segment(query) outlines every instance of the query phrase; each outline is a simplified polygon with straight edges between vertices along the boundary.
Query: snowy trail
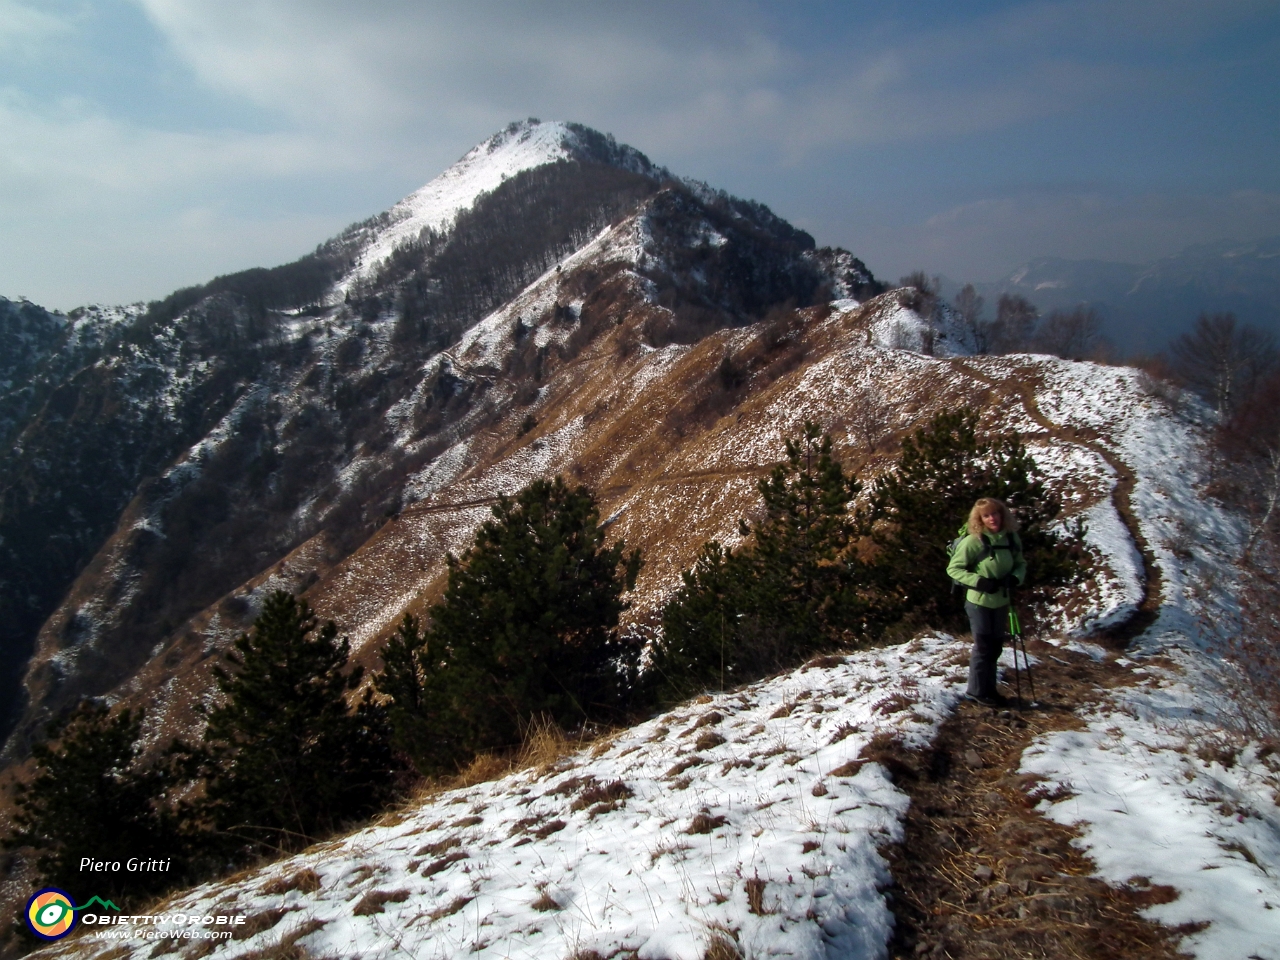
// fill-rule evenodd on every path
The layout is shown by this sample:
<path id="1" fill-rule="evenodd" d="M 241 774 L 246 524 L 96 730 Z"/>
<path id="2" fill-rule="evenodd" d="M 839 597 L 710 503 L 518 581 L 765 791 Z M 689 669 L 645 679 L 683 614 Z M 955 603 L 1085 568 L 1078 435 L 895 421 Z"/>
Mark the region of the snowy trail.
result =
<path id="1" fill-rule="evenodd" d="M 1066 416 L 1061 423 L 1055 422 L 1046 415 L 1037 399 L 1035 385 L 1027 380 L 1013 380 L 1012 384 L 1027 416 L 1060 444 L 1082 447 L 1098 455 L 1110 468 L 1114 479 L 1109 499 L 1126 535 L 1136 548 L 1142 562 L 1137 571 L 1136 585 L 1141 595 L 1136 605 L 1127 605 L 1092 625 L 1093 629 L 1105 627 L 1106 634 L 1112 641 L 1120 644 L 1138 635 L 1155 621 L 1163 590 L 1162 574 L 1135 512 L 1134 500 L 1137 478 L 1134 470 L 1090 428 L 1081 429 L 1081 424 L 1070 422 L 1072 418 Z M 1002 387 L 1004 382 L 975 369 L 971 364 L 960 362 L 960 366 L 975 378 L 993 387 Z"/>
<path id="2" fill-rule="evenodd" d="M 1173 889 L 1175 898 L 1146 906 L 1143 915 L 1188 933 L 1178 946 L 1200 958 L 1280 959 L 1280 763 L 1242 733 L 1235 718 L 1230 667 L 1217 658 L 1218 644 L 1237 624 L 1235 563 L 1243 540 L 1243 524 L 1203 494 L 1204 440 L 1185 420 L 1172 416 L 1151 398 L 1135 404 L 1138 371 L 1109 369 L 1105 379 L 1081 363 L 1049 367 L 1040 406 L 1053 406 L 1058 417 L 1095 431 L 1117 463 L 1120 482 L 1128 484 L 1126 521 L 1142 548 L 1148 580 L 1146 598 L 1133 621 L 1111 637 L 1129 640 L 1128 656 L 1114 659 L 1129 681 L 1078 712 L 1084 728 L 1039 736 L 1023 756 L 1021 771 L 1044 779 L 1048 795 L 1037 808 L 1048 818 L 1080 829 L 1079 846 L 1095 863 L 1097 875 L 1118 886 L 1130 882 Z M 1188 553 L 1180 544 L 1186 530 L 1195 530 L 1197 546 Z"/>
<path id="3" fill-rule="evenodd" d="M 1104 698 L 1107 686 L 1125 679 L 1125 668 L 1034 640 L 1029 647 L 1036 660 L 1038 705 L 1034 710 L 997 712 L 963 702 L 942 727 L 929 755 L 915 758 L 917 774 L 900 780 L 913 799 L 904 826 L 905 840 L 890 851 L 896 924 L 889 955 L 895 960 L 920 957 L 953 960 L 985 960 L 990 957 L 1065 956 L 1134 960 L 1176 960 L 1181 933 L 1144 916 L 1142 910 L 1154 901 L 1176 895 L 1172 889 L 1109 884 L 1096 876 L 1097 865 L 1080 847 L 1081 836 L 1070 823 L 1045 818 L 1034 808 L 1035 798 L 1055 789 L 1019 771 L 1026 747 L 1047 735 L 1079 728 L 1075 714 L 1082 704 Z"/>

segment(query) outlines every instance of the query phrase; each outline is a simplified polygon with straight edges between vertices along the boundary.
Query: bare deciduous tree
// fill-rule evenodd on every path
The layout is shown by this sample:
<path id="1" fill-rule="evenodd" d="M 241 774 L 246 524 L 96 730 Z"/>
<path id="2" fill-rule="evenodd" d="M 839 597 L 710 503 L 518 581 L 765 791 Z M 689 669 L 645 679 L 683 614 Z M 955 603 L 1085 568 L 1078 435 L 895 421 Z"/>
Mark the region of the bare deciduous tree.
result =
<path id="1" fill-rule="evenodd" d="M 973 284 L 966 284 L 955 297 L 954 306 L 961 319 L 974 328 L 977 329 L 982 320 L 982 315 L 985 303 L 983 298 L 977 292 Z"/>
<path id="2" fill-rule="evenodd" d="M 1280 747 L 1280 620 L 1276 617 L 1280 606 L 1280 587 L 1276 574 L 1280 560 L 1275 543 L 1264 541 L 1254 556 L 1245 558 L 1240 568 L 1243 574 L 1239 600 L 1243 616 L 1241 626 L 1223 641 L 1224 664 L 1229 670 L 1226 689 L 1237 710 L 1236 719 L 1240 733 L 1274 751 Z"/>
<path id="3" fill-rule="evenodd" d="M 931 319 L 937 306 L 940 281 L 937 277 L 931 278 L 922 270 L 916 270 L 899 279 L 899 288 L 907 288 L 907 293 L 901 301 L 904 306 L 913 310 L 925 319 Z"/>
<path id="4" fill-rule="evenodd" d="M 1094 357 L 1102 346 L 1101 321 L 1097 311 L 1092 307 L 1081 305 L 1069 311 L 1054 311 L 1039 325 L 1034 338 L 1034 346 L 1039 351 L 1052 354 L 1065 359 L 1082 360 Z"/>
<path id="5" fill-rule="evenodd" d="M 978 330 L 980 347 L 984 353 L 995 354 L 1018 352 L 1030 347 L 1039 313 L 1034 305 L 1020 295 L 1002 294 L 997 301 L 997 313 L 994 321 L 980 324 Z"/>
<path id="6" fill-rule="evenodd" d="M 1280 518 L 1280 384 L 1280 372 L 1275 372 L 1234 409 L 1230 418 L 1223 423 L 1217 434 L 1217 446 L 1227 463 L 1216 487 L 1244 512 L 1249 521 L 1249 532 L 1243 556 L 1247 562 L 1260 538 L 1275 531 L 1276 523 Z"/>
<path id="7" fill-rule="evenodd" d="M 1219 416 L 1225 419 L 1246 401 L 1276 366 L 1277 354 L 1274 336 L 1249 325 L 1239 325 L 1232 313 L 1200 314 L 1192 331 L 1177 338 L 1170 347 L 1170 359 L 1173 372 L 1183 384 L 1213 404 Z"/>

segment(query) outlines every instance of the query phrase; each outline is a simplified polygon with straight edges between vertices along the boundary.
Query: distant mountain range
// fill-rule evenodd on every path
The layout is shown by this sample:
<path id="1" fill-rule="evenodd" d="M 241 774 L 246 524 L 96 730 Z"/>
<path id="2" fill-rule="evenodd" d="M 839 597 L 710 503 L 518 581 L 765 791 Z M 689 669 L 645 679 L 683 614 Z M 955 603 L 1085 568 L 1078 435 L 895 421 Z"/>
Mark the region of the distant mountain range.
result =
<path id="1" fill-rule="evenodd" d="M 996 282 L 974 284 L 992 315 L 1001 293 L 1020 294 L 1038 307 L 1042 314 L 1083 304 L 1095 307 L 1104 318 L 1104 332 L 1125 354 L 1154 352 L 1189 328 L 1201 312 L 1233 312 L 1241 322 L 1272 331 L 1280 338 L 1280 236 L 1246 243 L 1227 240 L 1189 246 L 1176 255 L 1140 264 L 1044 257 L 1031 260 Z M 950 300 L 962 284 L 943 277 L 941 294 Z"/>

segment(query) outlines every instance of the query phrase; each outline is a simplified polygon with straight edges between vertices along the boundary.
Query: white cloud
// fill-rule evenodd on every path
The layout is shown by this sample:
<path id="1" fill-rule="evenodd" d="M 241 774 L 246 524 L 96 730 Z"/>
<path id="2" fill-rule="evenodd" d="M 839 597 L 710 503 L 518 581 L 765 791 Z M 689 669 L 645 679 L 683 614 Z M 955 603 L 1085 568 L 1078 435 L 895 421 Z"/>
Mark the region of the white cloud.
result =
<path id="1" fill-rule="evenodd" d="M 188 133 L 150 130 L 104 116 L 82 102 L 66 101 L 53 107 L 32 104 L 10 88 L 0 91 L 0 128 L 5 131 L 6 148 L 0 154 L 0 286 L 6 296 L 24 295 L 51 307 L 67 309 L 87 301 L 127 301 L 158 297 L 179 285 L 202 281 L 227 270 L 277 262 L 302 253 L 346 224 L 342 216 L 319 216 L 305 209 L 282 214 L 236 212 L 248 205 L 233 199 L 263 184 L 336 173 L 350 176 L 356 162 L 339 148 L 304 134 Z"/>
<path id="2" fill-rule="evenodd" d="M 958 27 L 881 36 L 864 46 L 789 46 L 770 34 L 768 25 L 748 7 L 725 12 L 713 29 L 673 30 L 665 18 L 689 18 L 688 9 L 669 7 L 647 19 L 621 15 L 622 5 L 599 4 L 535 11 L 520 5 L 470 5 L 465 12 L 438 4 L 227 3 L 222 0 L 137 0 L 183 58 L 210 85 L 309 124 L 389 135 L 388 125 L 442 121 L 450 126 L 484 118 L 486 128 L 531 111 L 636 130 L 650 149 L 675 154 L 767 142 L 793 156 L 815 147 L 922 139 L 986 130 L 1079 107 L 1132 80 L 1136 70 L 1046 54 L 1042 47 L 1059 46 L 1068 24 L 1092 23 L 1103 8 L 1094 5 L 1035 5 L 1030 13 L 992 16 Z"/>
<path id="3" fill-rule="evenodd" d="M 83 101 L 65 100 L 53 107 L 33 104 L 14 88 L 0 89 L 0 127 L 6 131 L 7 148 L 0 155 L 0 164 L 5 171 L 0 190 L 11 203 L 27 196 L 28 202 L 90 204 L 131 202 L 166 190 L 188 191 L 193 183 L 292 176 L 354 169 L 353 156 L 304 133 L 176 132 L 146 128 L 108 117 Z"/>
<path id="4" fill-rule="evenodd" d="M 71 29 L 67 19 L 55 15 L 45 8 L 40 8 L 15 0 L 0 0 L 0 52 L 7 56 L 18 56 L 24 53 L 30 54 L 32 44 L 67 33 Z"/>

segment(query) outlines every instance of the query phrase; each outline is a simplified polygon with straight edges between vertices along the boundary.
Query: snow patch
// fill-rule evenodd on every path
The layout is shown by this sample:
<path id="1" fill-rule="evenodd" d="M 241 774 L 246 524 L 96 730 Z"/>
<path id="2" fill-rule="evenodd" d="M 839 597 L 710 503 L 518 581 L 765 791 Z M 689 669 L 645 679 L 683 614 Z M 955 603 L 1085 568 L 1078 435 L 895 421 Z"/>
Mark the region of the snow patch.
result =
<path id="1" fill-rule="evenodd" d="M 290 911 L 274 928 L 239 942 L 216 942 L 213 957 L 265 948 L 316 920 L 325 924 L 298 940 L 313 955 L 473 956 L 484 958 L 549 958 L 592 949 L 606 956 L 622 950 L 674 960 L 700 960 L 715 930 L 734 930 L 747 956 L 881 958 L 893 924 L 882 892 L 890 876 L 876 847 L 900 839 L 908 801 L 877 764 L 855 761 L 872 737 L 887 734 L 914 748 L 928 744 L 960 695 L 963 670 L 954 664 L 962 643 L 937 635 L 892 648 L 862 652 L 678 708 L 552 766 L 437 796 L 385 822 L 231 881 L 204 886 L 170 900 L 163 910 L 178 913 Z M 317 892 L 265 893 L 306 868 L 322 878 Z M 153 944 L 124 942 L 118 946 L 139 956 Z M 357 914 L 355 904 L 379 901 L 381 911 Z M 888 690 L 902 691 L 902 702 L 885 698 Z"/>
<path id="2" fill-rule="evenodd" d="M 356 280 L 369 277 L 400 245 L 417 239 L 424 230 L 442 232 L 451 227 L 458 214 L 471 207 L 482 193 L 494 190 L 506 179 L 522 171 L 569 158 L 576 137 L 563 122 L 515 124 L 478 145 L 440 175 L 392 207 L 388 215 L 391 221 L 362 252 L 355 268 L 339 287 L 339 297 Z"/>

